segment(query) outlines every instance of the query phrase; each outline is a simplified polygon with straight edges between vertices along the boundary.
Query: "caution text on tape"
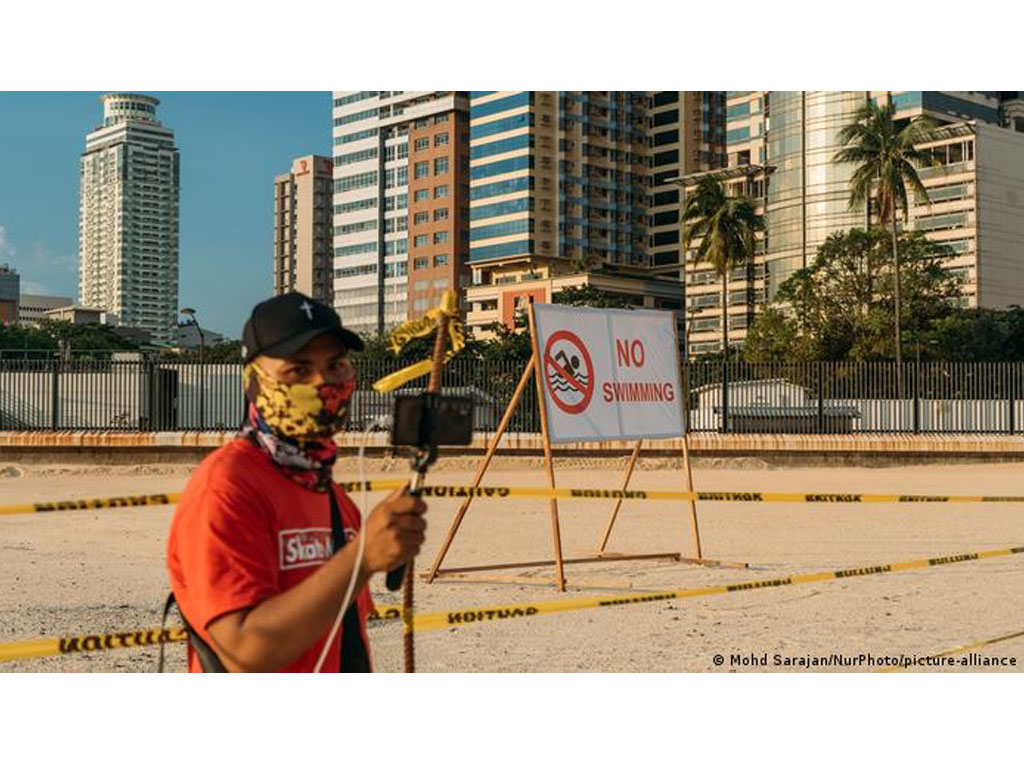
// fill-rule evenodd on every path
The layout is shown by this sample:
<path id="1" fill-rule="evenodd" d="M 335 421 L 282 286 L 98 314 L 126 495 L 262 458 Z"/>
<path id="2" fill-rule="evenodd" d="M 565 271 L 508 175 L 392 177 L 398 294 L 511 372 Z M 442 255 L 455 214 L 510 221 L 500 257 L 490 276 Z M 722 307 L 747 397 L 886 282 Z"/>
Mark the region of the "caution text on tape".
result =
<path id="1" fill-rule="evenodd" d="M 495 621 L 504 621 L 595 608 L 613 607 L 709 596 L 921 569 L 1008 556 L 1024 553 L 1024 545 L 1015 547 L 844 569 L 792 575 L 778 578 L 658 592 L 600 596 L 488 606 L 415 615 L 413 623 L 415 631 L 437 630 Z M 43 638 L 0 645 L 0 661 L 70 653 L 87 650 L 107 650 L 123 647 L 133 647 L 112 638 L 140 635 L 137 631 L 75 638 Z M 156 636 L 151 643 L 137 643 L 141 645 L 184 640 L 183 630 L 164 630 L 180 635 L 166 635 L 158 629 L 143 633 L 147 639 Z M 369 619 L 374 622 L 398 619 L 402 613 L 397 606 L 381 606 Z"/>
<path id="2" fill-rule="evenodd" d="M 432 498 L 503 498 L 616 499 L 640 501 L 703 501 L 748 503 L 769 502 L 823 504 L 897 503 L 925 504 L 946 503 L 1024 503 L 1023 495 L 946 495 L 772 492 L 740 491 L 674 491 L 528 487 L 432 485 L 421 489 L 421 496 Z M 84 499 L 0 506 L 0 515 L 172 504 L 180 499 L 181 493 L 171 493 Z M 388 479 L 338 484 L 345 492 L 394 490 L 405 486 L 406 480 Z"/>
<path id="3" fill-rule="evenodd" d="M 183 627 L 172 627 L 114 633 L 103 633 L 84 635 L 56 637 L 44 637 L 8 643 L 0 643 L 0 662 L 18 659 L 43 657 L 152 646 L 187 641 L 187 633 Z M 381 605 L 369 614 L 368 623 L 373 624 L 389 622 L 400 618 L 400 605 Z"/>

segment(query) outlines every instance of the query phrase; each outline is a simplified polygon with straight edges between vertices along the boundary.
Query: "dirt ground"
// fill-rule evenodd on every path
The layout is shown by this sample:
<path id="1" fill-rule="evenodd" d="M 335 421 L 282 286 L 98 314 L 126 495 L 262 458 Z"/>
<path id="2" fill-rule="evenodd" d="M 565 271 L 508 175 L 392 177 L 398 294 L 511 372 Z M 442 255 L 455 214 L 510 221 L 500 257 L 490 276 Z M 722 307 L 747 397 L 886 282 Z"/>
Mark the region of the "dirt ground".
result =
<path id="1" fill-rule="evenodd" d="M 775 655 L 795 661 L 821 655 L 926 655 L 1024 629 L 1024 554 L 926 569 L 783 587 L 476 624 L 417 635 L 417 666 L 422 672 L 639 672 L 800 671 L 808 667 L 777 664 Z M 1024 545 L 1024 504 L 852 505 L 701 503 L 698 509 L 705 557 L 751 564 L 745 570 L 646 560 L 567 565 L 568 597 L 655 591 L 768 579 L 795 574 Z M 163 556 L 172 507 L 147 507 L 0 517 L 0 643 L 37 637 L 135 630 L 158 626 L 167 583 Z M 694 475 L 698 489 L 821 492 L 1024 494 L 1024 464 L 935 465 L 886 469 L 850 468 L 772 469 L 762 462 L 733 460 L 699 465 Z M 62 467 L 0 465 L 0 504 L 181 490 L 190 468 L 178 466 Z M 546 499 L 474 501 L 444 566 L 551 559 L 551 524 Z M 428 612 L 561 597 L 552 586 L 536 582 L 552 576 L 554 569 L 538 567 L 475 574 L 476 579 L 416 584 L 417 611 Z M 637 553 L 693 551 L 689 513 L 684 502 L 626 502 L 609 541 L 609 551 Z M 6 662 L 0 671 L 156 671 L 156 650 L 135 649 Z M 566 558 L 594 553 L 613 501 L 560 502 L 562 541 Z M 620 484 L 625 460 L 561 460 L 556 474 L 559 486 L 610 488 Z M 372 651 L 378 672 L 401 671 L 401 627 L 393 622 L 371 628 Z M 504 459 L 486 475 L 488 485 L 542 485 L 545 477 L 538 462 Z M 416 569 L 421 572 L 432 562 L 458 505 L 454 500 L 432 500 L 428 541 Z M 640 489 L 683 489 L 683 473 L 669 461 L 642 462 L 631 486 Z M 444 461 L 429 478 L 435 484 L 469 484 L 476 459 Z M 1024 637 L 977 649 L 972 658 L 1014 657 L 1019 671 L 1024 663 Z M 406 476 L 405 462 L 374 460 L 366 465 L 369 478 Z M 370 584 L 377 603 L 398 603 L 380 579 Z M 171 672 L 184 670 L 184 647 L 168 647 Z M 356 480 L 353 460 L 339 465 L 338 480 Z M 870 671 L 879 667 L 860 663 L 822 671 Z M 949 671 L 993 671 L 976 662 Z"/>

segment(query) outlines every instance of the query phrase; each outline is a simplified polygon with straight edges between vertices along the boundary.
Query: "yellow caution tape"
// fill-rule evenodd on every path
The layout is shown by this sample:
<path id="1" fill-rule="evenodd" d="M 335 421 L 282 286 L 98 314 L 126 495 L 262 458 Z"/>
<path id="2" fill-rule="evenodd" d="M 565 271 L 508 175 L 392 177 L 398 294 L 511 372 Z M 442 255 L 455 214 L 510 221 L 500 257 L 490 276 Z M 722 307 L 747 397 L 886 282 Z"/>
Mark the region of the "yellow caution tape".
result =
<path id="1" fill-rule="evenodd" d="M 61 501 L 32 503 L 0 506 L 0 515 L 9 515 L 59 511 L 166 505 L 178 503 L 182 493 L 167 493 L 67 500 Z M 409 481 L 396 479 L 366 482 L 367 490 L 392 490 L 403 487 Z M 337 484 L 344 490 L 349 493 L 363 490 L 363 484 L 358 482 Z"/>
<path id="2" fill-rule="evenodd" d="M 1024 495 L 930 495 L 896 494 L 767 492 L 745 491 L 659 491 L 577 488 L 486 486 L 450 486 L 434 485 L 421 488 L 421 496 L 431 498 L 533 498 L 580 499 L 619 499 L 639 501 L 663 501 L 772 502 L 826 504 L 886 503 L 1024 503 Z M 55 511 L 170 504 L 178 501 L 181 494 L 171 493 L 24 504 L 0 507 L 0 515 Z M 368 491 L 388 491 L 403 487 L 408 482 L 401 478 L 337 484 L 347 492 Z"/>
<path id="3" fill-rule="evenodd" d="M 837 493 L 806 493 L 735 491 L 658 491 L 573 488 L 517 487 L 427 486 L 420 491 L 423 497 L 443 498 L 448 497 L 593 499 L 614 499 L 660 501 L 694 500 L 699 501 L 747 502 L 828 503 L 927 503 L 1024 502 L 1024 496 L 937 495 Z M 370 481 L 371 490 L 384 489 L 375 481 Z"/>
<path id="4" fill-rule="evenodd" d="M 440 319 L 444 316 L 448 317 L 447 329 L 451 347 L 444 358 L 444 363 L 448 362 L 463 348 L 465 341 L 464 329 L 458 314 L 458 304 L 454 291 L 448 290 L 443 294 L 441 304 L 421 318 L 408 321 L 393 331 L 390 336 L 390 345 L 396 355 L 411 339 L 426 336 L 438 326 Z M 372 385 L 375 390 L 382 393 L 394 390 L 411 380 L 430 373 L 433 367 L 433 360 L 427 359 L 408 366 L 383 377 Z"/>
<path id="5" fill-rule="evenodd" d="M 588 609 L 620 606 L 700 597 L 913 570 L 1007 556 L 1024 553 L 1024 546 L 1007 548 L 854 568 L 793 575 L 779 578 L 650 593 L 635 593 L 485 606 L 461 610 L 415 615 L 413 622 L 414 631 L 434 630 Z M 183 629 L 170 629 L 65 638 L 43 638 L 0 645 L 0 662 L 14 659 L 65 654 L 80 651 L 95 651 L 181 641 L 185 639 Z M 397 606 L 381 606 L 368 618 L 372 622 L 401 618 L 401 609 Z M 133 642 L 140 635 L 147 641 Z M 134 638 L 132 643 L 121 640 L 127 637 Z"/>
<path id="6" fill-rule="evenodd" d="M 889 672 L 902 671 L 911 666 L 930 666 L 921 662 L 925 660 L 942 658 L 969 652 L 976 649 L 1024 636 L 1024 630 L 972 643 L 962 645 L 937 653 L 921 657 L 916 657 L 916 663 L 910 663 L 891 666 L 878 670 L 878 672 Z M 976 661 L 972 657 L 965 661 Z M 978 656 L 978 654 L 971 654 L 971 657 Z"/>
<path id="7" fill-rule="evenodd" d="M 170 493 L 168 494 L 153 494 L 70 500 L 65 501 L 47 502 L 0 506 L 0 515 L 7 515 L 57 511 L 97 509 L 121 507 L 164 505 L 176 503 L 180 497 L 181 493 Z"/>
<path id="8" fill-rule="evenodd" d="M 163 629 L 158 628 L 127 632 L 58 637 L 43 637 L 30 640 L 7 643 L 0 643 L 0 662 L 19 659 L 66 655 L 82 652 L 91 652 L 150 646 L 187 641 L 187 632 L 182 626 Z M 373 624 L 400 619 L 401 609 L 399 605 L 380 605 L 368 615 L 368 623 Z"/>
<path id="9" fill-rule="evenodd" d="M 29 658 L 118 649 L 159 645 L 165 643 L 186 641 L 187 635 L 183 627 L 166 629 L 154 629 L 117 633 L 97 634 L 63 637 L 45 637 L 32 640 L 0 644 L 0 662 L 23 658 Z"/>
<path id="10" fill-rule="evenodd" d="M 743 591 L 786 586 L 934 567 L 949 564 L 1008 556 L 1024 552 L 1024 546 L 994 550 L 855 568 L 794 575 L 780 578 L 652 593 L 637 593 L 490 606 L 458 611 L 442 612 L 420 615 L 415 618 L 414 624 L 416 632 L 485 622 L 596 608 L 679 599 L 685 599 Z"/>

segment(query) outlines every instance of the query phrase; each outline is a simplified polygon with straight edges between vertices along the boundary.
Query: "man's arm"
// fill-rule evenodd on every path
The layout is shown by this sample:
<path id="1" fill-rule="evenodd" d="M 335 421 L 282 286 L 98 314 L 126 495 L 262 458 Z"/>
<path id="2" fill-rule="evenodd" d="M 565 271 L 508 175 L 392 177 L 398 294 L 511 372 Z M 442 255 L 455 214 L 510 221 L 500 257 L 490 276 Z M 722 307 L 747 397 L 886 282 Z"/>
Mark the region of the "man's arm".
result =
<path id="1" fill-rule="evenodd" d="M 356 578 L 354 596 L 364 587 L 372 573 L 390 570 L 416 556 L 424 539 L 426 507 L 422 500 L 405 494 L 405 488 L 393 493 L 372 511 L 359 535 L 366 538 L 363 561 L 358 574 L 353 574 L 359 541 L 351 542 L 314 573 L 300 583 L 252 608 L 223 615 L 209 625 L 208 630 L 221 660 L 229 671 L 275 671 L 294 661 L 328 631 L 339 610 L 350 580 Z"/>

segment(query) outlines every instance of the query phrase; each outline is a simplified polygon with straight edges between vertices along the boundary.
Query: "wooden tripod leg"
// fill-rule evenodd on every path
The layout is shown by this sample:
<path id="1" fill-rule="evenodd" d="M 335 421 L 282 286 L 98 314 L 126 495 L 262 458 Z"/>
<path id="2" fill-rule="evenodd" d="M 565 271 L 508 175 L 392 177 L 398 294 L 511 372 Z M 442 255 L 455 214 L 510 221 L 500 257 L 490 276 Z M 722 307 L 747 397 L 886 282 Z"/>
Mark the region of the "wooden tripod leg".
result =
<path id="1" fill-rule="evenodd" d="M 599 555 L 604 553 L 611 532 L 624 499 L 620 498 L 616 502 L 613 510 L 609 519 L 604 533 L 598 548 Z M 642 439 L 637 441 L 629 461 L 622 485 L 622 492 L 626 491 L 633 471 L 641 449 L 642 443 Z"/>
<path id="2" fill-rule="evenodd" d="M 694 488 L 691 463 L 688 444 L 688 436 L 684 431 L 683 438 L 683 456 L 686 475 L 686 490 L 692 493 Z M 694 535 L 697 559 L 702 559 L 702 552 L 695 499 L 691 498 L 689 504 Z"/>
<path id="3" fill-rule="evenodd" d="M 529 320 L 535 372 L 535 380 L 537 391 L 537 400 L 542 432 L 542 438 L 549 485 L 551 489 L 555 489 L 555 482 L 552 453 L 549 436 L 549 428 L 545 403 L 544 388 L 542 380 L 544 376 L 544 368 L 540 360 L 533 307 L 531 302 L 529 309 Z M 556 570 L 556 584 L 559 591 L 565 591 L 565 583 L 564 570 L 558 515 L 557 499 L 553 497 L 549 501 L 549 508 L 551 520 Z"/>
<path id="4" fill-rule="evenodd" d="M 532 357 L 525 367 L 522 375 L 491 442 L 486 451 L 485 456 L 474 478 L 472 488 L 478 488 L 506 429 L 513 413 L 524 391 L 529 378 L 535 367 L 535 362 Z M 427 577 L 426 581 L 430 584 L 434 581 L 473 498 L 471 495 L 461 505 L 449 529 Z"/>
<path id="5" fill-rule="evenodd" d="M 556 584 L 560 592 L 565 590 L 565 583 L 563 559 L 560 535 L 560 529 L 558 513 L 557 499 L 551 498 L 549 502 L 556 569 Z M 546 425 L 543 436 L 545 460 L 547 471 L 549 488 L 555 489 L 555 481 L 552 455 Z M 542 415 L 542 426 L 547 421 Z M 544 414 L 543 405 L 541 403 L 541 414 Z M 540 385 L 538 376 L 538 387 Z"/>

